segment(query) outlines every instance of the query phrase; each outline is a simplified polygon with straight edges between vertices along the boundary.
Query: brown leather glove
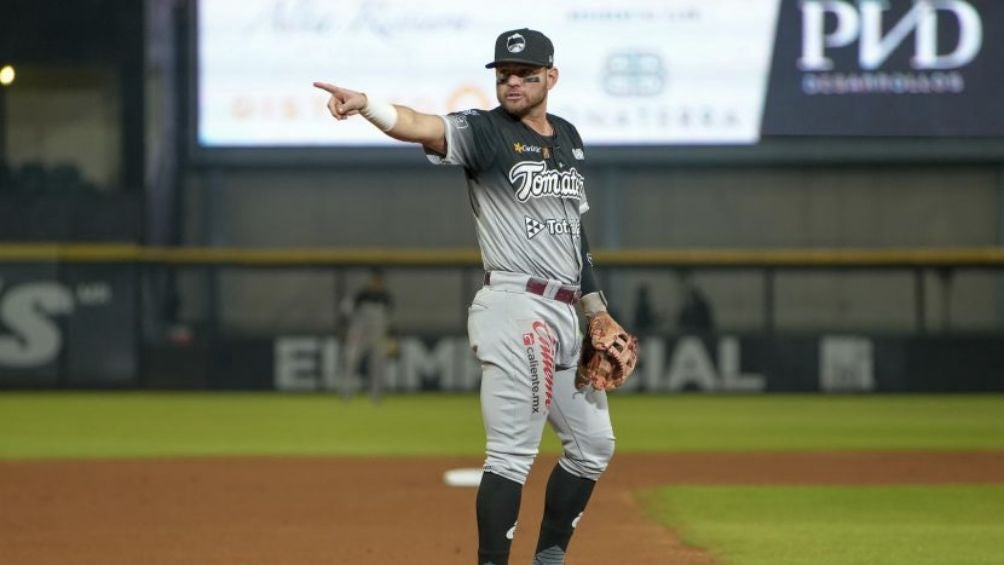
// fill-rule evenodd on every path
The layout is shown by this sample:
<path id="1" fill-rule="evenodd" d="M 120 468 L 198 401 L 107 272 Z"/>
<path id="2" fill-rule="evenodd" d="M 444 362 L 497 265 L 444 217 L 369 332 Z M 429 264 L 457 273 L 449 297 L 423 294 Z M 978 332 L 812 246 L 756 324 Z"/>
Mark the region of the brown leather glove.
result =
<path id="1" fill-rule="evenodd" d="M 580 389 L 590 384 L 596 390 L 611 391 L 621 386 L 632 373 L 637 362 L 639 348 L 637 338 L 630 334 L 605 311 L 601 311 L 590 320 L 584 340 L 576 377 L 576 387 Z"/>

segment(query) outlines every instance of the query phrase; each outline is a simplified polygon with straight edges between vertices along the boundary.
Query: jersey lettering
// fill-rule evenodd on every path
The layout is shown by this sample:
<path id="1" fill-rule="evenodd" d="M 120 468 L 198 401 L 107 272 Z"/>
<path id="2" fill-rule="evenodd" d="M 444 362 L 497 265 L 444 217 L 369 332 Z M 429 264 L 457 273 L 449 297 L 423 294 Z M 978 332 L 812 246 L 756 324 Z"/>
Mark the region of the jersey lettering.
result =
<path id="1" fill-rule="evenodd" d="M 508 177 L 510 182 L 514 185 L 516 199 L 520 202 L 526 202 L 531 198 L 554 197 L 574 199 L 579 200 L 584 186 L 584 178 L 574 167 L 566 171 L 548 170 L 545 161 L 522 161 L 517 163 L 510 169 Z"/>

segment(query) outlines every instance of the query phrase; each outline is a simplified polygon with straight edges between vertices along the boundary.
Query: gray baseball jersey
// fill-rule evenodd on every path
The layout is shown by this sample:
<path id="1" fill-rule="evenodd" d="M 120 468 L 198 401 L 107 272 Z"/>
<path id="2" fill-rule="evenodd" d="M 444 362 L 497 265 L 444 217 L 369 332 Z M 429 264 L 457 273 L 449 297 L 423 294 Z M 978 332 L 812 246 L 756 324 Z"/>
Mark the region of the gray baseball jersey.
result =
<path id="1" fill-rule="evenodd" d="M 469 110 L 445 115 L 447 151 L 446 157 L 428 154 L 432 163 L 461 165 L 465 168 L 471 205 L 476 219 L 478 236 L 485 270 L 521 273 L 558 281 L 565 284 L 578 285 L 581 267 L 580 216 L 589 209 L 585 188 L 585 179 L 580 169 L 584 156 L 581 138 L 573 125 L 561 118 L 548 114 L 548 119 L 556 131 L 552 137 L 543 137 L 500 107 L 490 111 Z"/>
<path id="2" fill-rule="evenodd" d="M 486 433 L 486 471 L 523 484 L 538 450 L 544 423 L 549 421 L 563 444 L 563 454 L 558 463 L 572 475 L 595 480 L 603 472 L 612 453 L 613 435 L 605 393 L 588 388 L 578 392 L 575 387 L 575 368 L 581 344 L 577 314 L 573 305 L 528 291 L 525 275 L 549 280 L 548 284 L 579 286 L 581 259 L 580 215 L 588 210 L 584 177 L 580 169 L 584 157 L 580 135 L 569 122 L 548 114 L 556 134 L 550 137 L 541 136 L 499 107 L 489 112 L 473 110 L 445 115 L 447 156 L 429 155 L 431 162 L 464 166 L 485 270 L 492 273 L 491 284 L 480 289 L 471 303 L 468 320 L 469 341 L 482 365 L 481 404 Z"/>

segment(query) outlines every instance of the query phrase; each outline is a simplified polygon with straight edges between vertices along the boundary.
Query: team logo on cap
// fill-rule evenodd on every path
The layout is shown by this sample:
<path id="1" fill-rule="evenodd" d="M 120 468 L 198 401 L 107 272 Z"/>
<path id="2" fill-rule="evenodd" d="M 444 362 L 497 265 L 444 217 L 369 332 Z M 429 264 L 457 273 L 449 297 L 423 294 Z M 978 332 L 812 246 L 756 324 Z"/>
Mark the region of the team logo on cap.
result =
<path id="1" fill-rule="evenodd" d="M 520 33 L 515 33 L 507 38 L 506 48 L 511 53 L 519 53 L 525 50 L 526 44 L 525 38 Z"/>

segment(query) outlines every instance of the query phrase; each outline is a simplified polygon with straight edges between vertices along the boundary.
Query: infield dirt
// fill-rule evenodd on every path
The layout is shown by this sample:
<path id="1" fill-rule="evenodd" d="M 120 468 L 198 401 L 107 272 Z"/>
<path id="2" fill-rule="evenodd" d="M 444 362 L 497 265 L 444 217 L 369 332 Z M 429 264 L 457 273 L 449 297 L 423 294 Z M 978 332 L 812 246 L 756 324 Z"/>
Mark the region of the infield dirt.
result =
<path id="1" fill-rule="evenodd" d="M 469 565 L 475 561 L 474 488 L 447 487 L 441 480 L 446 469 L 478 466 L 479 460 L 468 458 L 209 458 L 195 459 L 100 461 L 0 461 L 0 562 L 21 565 L 134 565 L 138 564 L 261 565 L 367 564 Z M 1004 452 L 918 453 L 756 453 L 618 454 L 601 482 L 572 542 L 569 560 L 577 565 L 628 563 L 635 565 L 710 565 L 715 561 L 702 550 L 683 546 L 673 533 L 648 518 L 633 494 L 636 489 L 667 484 L 973 484 L 1004 483 Z M 543 489 L 555 457 L 539 457 L 526 488 L 511 562 L 529 564 L 542 509 Z"/>

